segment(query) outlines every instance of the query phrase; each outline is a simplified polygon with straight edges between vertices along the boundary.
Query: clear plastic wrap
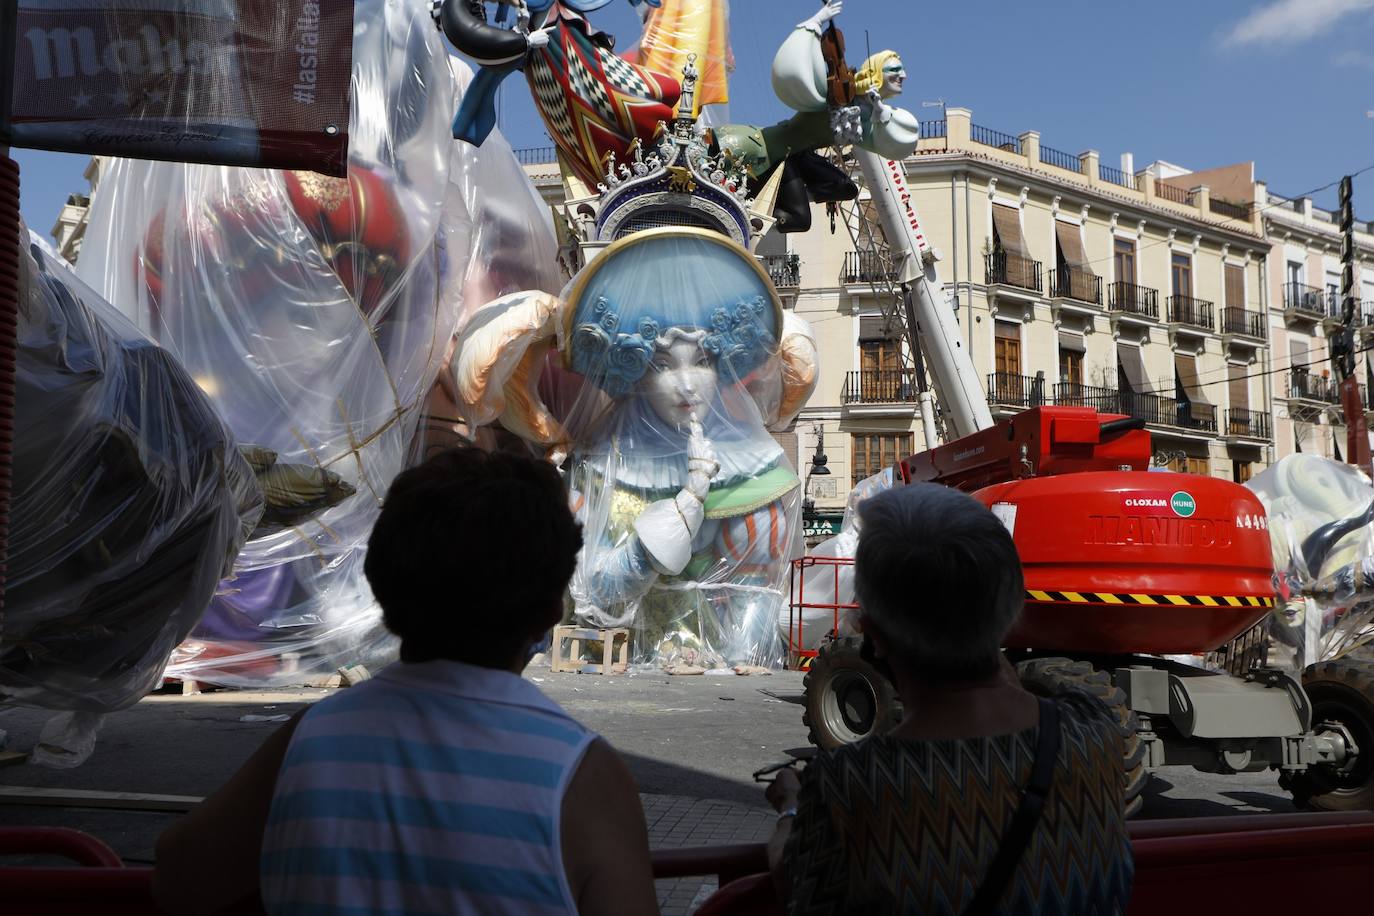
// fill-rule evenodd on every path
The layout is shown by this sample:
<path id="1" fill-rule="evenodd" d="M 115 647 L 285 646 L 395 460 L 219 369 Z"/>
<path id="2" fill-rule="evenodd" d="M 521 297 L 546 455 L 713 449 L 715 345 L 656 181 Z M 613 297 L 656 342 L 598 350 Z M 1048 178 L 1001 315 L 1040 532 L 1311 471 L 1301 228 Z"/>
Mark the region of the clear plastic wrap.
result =
<path id="1" fill-rule="evenodd" d="M 1313 455 L 1297 454 L 1285 457 L 1245 484 L 1263 501 L 1274 556 L 1277 604 L 1269 629 L 1280 650 L 1276 655 L 1296 668 L 1344 654 L 1374 638 L 1374 487 L 1367 476 L 1355 467 Z"/>
<path id="2" fill-rule="evenodd" d="M 651 71 L 678 76 L 691 58 L 699 75 L 694 103 L 698 113 L 706 106 L 728 104 L 728 78 L 735 66 L 729 39 L 729 0 L 663 0 L 658 8 L 644 7 L 640 12 L 645 18 L 642 37 L 633 56 L 634 62 Z M 717 110 L 723 118 L 726 112 Z"/>
<path id="3" fill-rule="evenodd" d="M 0 700 L 67 711 L 44 728 L 40 760 L 59 765 L 76 765 L 89 754 L 101 714 L 133 704 L 158 684 L 169 654 L 195 625 L 264 507 L 253 473 L 210 401 L 168 352 L 156 346 L 29 235 L 30 247 L 22 262 L 13 468 L 14 484 L 4 615 L 0 618 Z"/>
<path id="4" fill-rule="evenodd" d="M 549 221 L 503 140 L 478 151 L 449 137 L 448 121 L 467 71 L 454 72 L 424 5 L 392 0 L 364 0 L 356 11 L 349 176 L 345 181 L 307 173 L 116 161 L 102 181 L 93 205 L 79 269 L 176 355 L 224 416 L 239 441 L 271 450 L 284 463 L 331 471 L 351 490 L 322 494 L 308 513 L 250 540 L 194 637 L 179 649 L 168 674 L 226 684 L 254 686 L 308 682 L 345 664 L 385 660 L 394 651 L 361 572 L 365 544 L 387 485 L 417 452 L 414 437 L 455 332 L 480 295 L 531 278 L 516 262 L 554 251 Z"/>
<path id="5" fill-rule="evenodd" d="M 518 412 L 525 427 L 547 425 L 559 438 L 543 443 L 569 452 L 565 466 L 573 504 L 584 526 L 584 547 L 571 587 L 577 620 L 596 627 L 631 626 L 637 660 L 714 669 L 729 664 L 776 665 L 782 661 L 781 614 L 790 558 L 801 553 L 799 480 L 765 424 L 777 414 L 783 374 L 810 390 L 805 371 L 786 368 L 806 361 L 779 358 L 780 338 L 797 337 L 790 345 L 804 353 L 811 334 L 802 322 L 785 324 L 774 289 L 755 260 L 723 236 L 701 229 L 667 228 L 632 234 L 609 247 L 575 278 L 561 301 L 530 294 L 513 295 L 487 306 L 461 338 L 454 377 L 464 401 L 488 417 Z M 511 365 L 541 370 L 538 383 L 513 400 L 520 378 Z M 557 342 L 557 363 L 533 348 Z"/>
<path id="6" fill-rule="evenodd" d="M 825 605 L 847 605 L 856 603 L 853 565 L 836 566 L 828 564 L 820 564 L 802 573 L 801 588 L 805 603 L 823 606 L 802 608 L 801 644 L 792 648 L 815 650 L 825 641 L 835 623 L 834 611 Z M 856 554 L 861 526 L 857 507 L 867 498 L 890 489 L 894 486 L 893 468 L 888 468 L 861 481 L 850 490 L 839 533 L 817 544 L 809 553 L 813 557 L 852 559 Z M 849 615 L 840 614 L 839 636 L 848 636 L 857 632 L 856 622 Z M 785 628 L 790 620 L 785 613 L 781 621 Z M 793 621 L 793 634 L 799 629 Z"/>

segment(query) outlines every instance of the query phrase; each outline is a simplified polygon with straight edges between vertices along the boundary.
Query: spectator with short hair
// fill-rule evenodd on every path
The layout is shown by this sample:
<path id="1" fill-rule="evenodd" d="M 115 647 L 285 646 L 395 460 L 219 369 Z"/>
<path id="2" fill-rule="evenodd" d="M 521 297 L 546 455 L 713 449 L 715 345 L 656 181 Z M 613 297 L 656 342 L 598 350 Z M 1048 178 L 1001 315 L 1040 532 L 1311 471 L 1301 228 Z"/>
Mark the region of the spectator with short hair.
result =
<path id="1" fill-rule="evenodd" d="M 786 769 L 767 791 L 781 815 L 770 849 L 770 862 L 791 914 L 888 913 L 956 914 L 973 913 L 1119 914 L 1128 903 L 1134 870 L 1123 814 L 1122 746 L 1117 724 L 1103 705 L 1087 695 L 1039 699 L 1023 689 L 999 647 L 1024 605 L 1024 583 L 1012 536 L 989 510 L 963 492 L 931 484 L 912 484 L 875 496 L 862 503 L 855 576 L 865 654 L 893 678 L 907 715 L 893 730 L 816 757 L 801 779 Z"/>
<path id="2" fill-rule="evenodd" d="M 520 676 L 533 650 L 562 615 L 564 593 L 582 541 L 560 478 L 552 466 L 525 457 L 468 449 L 443 452 L 394 480 L 370 539 L 364 568 L 389 629 L 401 639 L 400 660 L 370 680 L 322 700 L 270 738 L 228 784 L 160 838 L 154 888 L 160 904 L 172 913 L 215 912 L 260 890 L 267 911 L 274 914 L 359 913 L 657 913 L 645 821 L 634 781 L 617 752 Z"/>

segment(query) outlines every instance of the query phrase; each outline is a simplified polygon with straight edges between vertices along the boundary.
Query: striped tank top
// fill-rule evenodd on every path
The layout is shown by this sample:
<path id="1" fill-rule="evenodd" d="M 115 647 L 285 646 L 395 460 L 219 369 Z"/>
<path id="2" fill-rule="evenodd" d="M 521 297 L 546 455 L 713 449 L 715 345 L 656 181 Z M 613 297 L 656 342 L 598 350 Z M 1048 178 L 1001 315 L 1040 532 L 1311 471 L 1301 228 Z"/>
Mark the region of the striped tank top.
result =
<path id="1" fill-rule="evenodd" d="M 269 914 L 545 914 L 577 912 L 562 865 L 559 818 L 563 793 L 594 735 L 531 684 L 512 673 L 441 660 L 390 666 L 373 679 L 321 701 L 303 717 L 293 735 L 278 777 L 263 842 L 260 889 Z"/>

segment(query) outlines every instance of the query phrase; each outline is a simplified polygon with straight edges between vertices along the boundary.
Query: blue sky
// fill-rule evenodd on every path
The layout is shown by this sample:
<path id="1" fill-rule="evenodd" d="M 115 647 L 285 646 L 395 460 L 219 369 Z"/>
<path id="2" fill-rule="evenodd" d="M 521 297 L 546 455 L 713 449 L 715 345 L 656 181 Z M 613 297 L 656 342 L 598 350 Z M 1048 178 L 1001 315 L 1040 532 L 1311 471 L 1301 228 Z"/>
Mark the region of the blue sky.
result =
<path id="1" fill-rule="evenodd" d="M 910 78 L 902 102 L 920 117 L 938 117 L 938 108 L 922 108 L 920 102 L 938 100 L 973 109 L 975 123 L 1009 133 L 1039 129 L 1043 144 L 1074 154 L 1093 147 L 1107 164 L 1116 165 L 1123 150 L 1134 153 L 1137 168 L 1161 158 L 1195 170 L 1254 159 L 1258 175 L 1276 193 L 1295 196 L 1374 162 L 1374 60 L 1374 0 L 1161 0 L 1145 5 L 1087 0 L 1029 3 L 932 3 L 921 0 L 848 0 L 839 22 L 846 32 L 852 64 L 862 61 L 866 41 L 874 51 L 888 46 L 902 54 Z M 772 94 L 767 73 L 772 53 L 794 23 L 816 9 L 814 0 L 733 0 L 731 19 L 737 69 L 732 80 L 731 120 L 768 124 L 788 114 Z M 49 230 L 68 192 L 83 190 L 82 157 L 20 150 L 15 153 L 23 171 L 24 216 L 41 232 Z M 516 76 L 502 89 L 502 127 L 516 147 L 548 144 L 523 80 Z M 628 4 L 616 2 L 593 18 L 627 47 L 638 35 L 638 20 Z M 1356 179 L 1357 215 L 1374 220 L 1374 173 Z M 1335 189 L 1315 195 L 1319 205 L 1335 206 Z"/>

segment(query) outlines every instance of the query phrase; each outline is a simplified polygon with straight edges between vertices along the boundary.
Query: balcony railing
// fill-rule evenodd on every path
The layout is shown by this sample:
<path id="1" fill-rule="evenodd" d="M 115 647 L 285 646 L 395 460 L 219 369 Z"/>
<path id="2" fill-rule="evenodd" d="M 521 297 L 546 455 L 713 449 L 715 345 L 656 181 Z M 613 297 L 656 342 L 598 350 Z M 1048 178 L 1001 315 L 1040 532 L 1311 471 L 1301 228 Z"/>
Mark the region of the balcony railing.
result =
<path id="1" fill-rule="evenodd" d="M 1339 388 L 1331 379 L 1315 375 L 1306 370 L 1289 370 L 1288 398 L 1335 404 L 1339 402 Z"/>
<path id="2" fill-rule="evenodd" d="M 1210 197 L 1209 204 L 1210 212 L 1236 220 L 1245 221 L 1250 221 L 1250 204 L 1238 204 Z"/>
<path id="3" fill-rule="evenodd" d="M 1214 304 L 1210 301 L 1198 299 L 1190 296 L 1174 295 L 1167 298 L 1168 318 L 1170 322 L 1210 331 L 1215 331 Z"/>
<path id="4" fill-rule="evenodd" d="M 875 251 L 853 251 L 846 253 L 842 269 L 841 279 L 844 284 L 873 283 L 882 283 L 895 280 L 896 271 L 886 257 Z"/>
<path id="5" fill-rule="evenodd" d="M 1155 179 L 1154 186 L 1156 196 L 1162 199 L 1181 204 L 1190 206 L 1194 205 L 1194 196 L 1190 191 L 1165 183 L 1159 179 Z"/>
<path id="6" fill-rule="evenodd" d="M 1267 412 L 1255 411 L 1243 408 L 1232 408 L 1227 410 L 1224 434 L 1228 436 L 1262 439 L 1272 439 L 1271 415 Z"/>
<path id="7" fill-rule="evenodd" d="M 1130 188 L 1136 188 L 1136 182 L 1133 176 L 1119 169 L 1099 163 L 1099 180 Z"/>
<path id="8" fill-rule="evenodd" d="M 1055 166 L 1068 171 L 1081 174 L 1083 165 L 1079 157 L 1053 148 L 1041 145 L 1039 152 L 1040 162 L 1046 164 Z"/>
<path id="9" fill-rule="evenodd" d="M 1042 263 L 1007 252 L 994 252 L 985 256 L 986 284 L 1002 284 L 1039 292 L 1043 290 Z"/>
<path id="10" fill-rule="evenodd" d="M 947 123 L 945 119 L 924 120 L 920 122 L 920 135 L 921 139 L 928 139 L 943 138 L 947 136 Z"/>
<path id="11" fill-rule="evenodd" d="M 914 374 L 911 370 L 894 369 L 848 371 L 841 401 L 843 405 L 856 404 L 907 403 L 915 401 L 917 396 Z"/>
<path id="12" fill-rule="evenodd" d="M 995 147 L 1019 155 L 1023 155 L 1020 141 L 1018 137 L 986 128 L 972 123 L 970 127 L 970 138 L 974 142 Z"/>
<path id="13" fill-rule="evenodd" d="M 546 147 L 518 148 L 514 150 L 518 162 L 522 165 L 532 165 L 550 163 L 557 161 L 557 149 L 553 146 Z"/>
<path id="14" fill-rule="evenodd" d="M 1090 271 L 1072 267 L 1063 267 L 1050 271 L 1050 293 L 1051 297 L 1072 299 L 1101 306 L 1102 302 L 1102 278 Z"/>
<path id="15" fill-rule="evenodd" d="M 1048 386 L 1043 376 L 1028 377 L 1017 374 L 1001 373 L 989 373 L 987 377 L 987 399 L 993 404 L 1027 408 L 1047 403 Z"/>
<path id="16" fill-rule="evenodd" d="M 1317 317 L 1322 317 L 1326 312 L 1326 292 L 1320 288 L 1295 282 L 1290 282 L 1283 285 L 1284 309 Z"/>
<path id="17" fill-rule="evenodd" d="M 1241 308 L 1233 307 L 1227 307 L 1222 310 L 1222 332 L 1229 334 L 1239 334 L 1262 339 L 1266 338 L 1264 315 L 1260 313 L 1247 311 Z"/>
<path id="18" fill-rule="evenodd" d="M 800 256 L 796 254 L 786 254 L 784 255 L 768 255 L 760 256 L 759 260 L 776 288 L 794 288 L 800 286 Z"/>
<path id="19" fill-rule="evenodd" d="M 1142 419 L 1151 424 L 1156 425 L 1216 432 L 1216 407 L 1208 405 L 1207 410 L 1200 410 L 1186 400 L 1166 397 L 1149 393 L 1142 394 L 1127 390 L 1112 389 L 1067 382 L 1062 382 L 1054 386 L 1055 403 L 1060 405 L 1093 407 L 1101 412 L 1122 414 Z"/>
<path id="20" fill-rule="evenodd" d="M 1109 309 L 1149 318 L 1159 319 L 1158 290 L 1123 281 L 1116 281 L 1109 285 Z"/>

